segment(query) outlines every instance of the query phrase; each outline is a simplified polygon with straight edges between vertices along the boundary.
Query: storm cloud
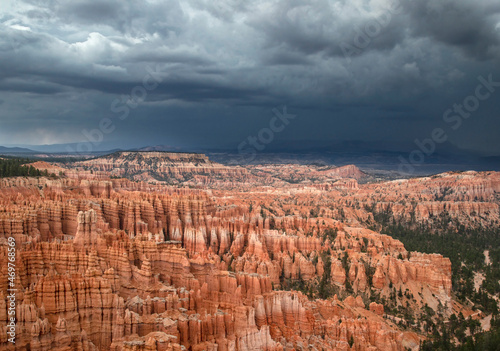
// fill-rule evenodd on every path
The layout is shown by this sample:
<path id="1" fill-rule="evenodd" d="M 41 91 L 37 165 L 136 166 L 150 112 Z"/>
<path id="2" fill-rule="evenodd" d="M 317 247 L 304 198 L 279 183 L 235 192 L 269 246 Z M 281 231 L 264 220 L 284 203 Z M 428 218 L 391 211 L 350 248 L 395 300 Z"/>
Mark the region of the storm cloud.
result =
<path id="1" fill-rule="evenodd" d="M 491 75 L 500 82 L 500 4 L 495 0 L 353 0 L 279 1 L 199 0 L 179 1 L 59 0 L 47 1 L 5 1 L 0 13 L 0 144 L 47 144 L 85 141 L 83 130 L 95 129 L 104 118 L 112 119 L 116 129 L 106 137 L 104 145 L 111 147 L 131 147 L 160 144 L 189 148 L 236 149 L 240 141 L 269 124 L 273 108 L 285 105 L 297 118 L 277 137 L 276 145 L 294 145 L 294 149 L 343 141 L 360 140 L 402 145 L 416 138 L 425 138 L 434 127 L 447 127 L 442 117 L 445 110 L 473 92 L 478 76 Z M 486 100 L 463 127 L 449 133 L 449 142 L 459 148 L 476 150 L 491 154 L 500 153 L 499 91 Z M 131 108 L 126 119 L 119 119 L 116 100 L 134 105 L 133 92 L 146 91 L 143 101 Z M 151 71 L 155 72 L 154 88 L 140 90 Z"/>

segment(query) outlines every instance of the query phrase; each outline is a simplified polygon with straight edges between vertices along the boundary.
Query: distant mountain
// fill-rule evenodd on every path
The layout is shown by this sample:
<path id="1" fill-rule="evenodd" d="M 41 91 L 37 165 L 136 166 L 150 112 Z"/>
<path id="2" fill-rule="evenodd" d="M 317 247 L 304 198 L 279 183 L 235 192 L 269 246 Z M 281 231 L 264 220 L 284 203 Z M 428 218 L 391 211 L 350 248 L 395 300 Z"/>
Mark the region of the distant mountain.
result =
<path id="1" fill-rule="evenodd" d="M 18 147 L 10 147 L 0 146 L 0 153 L 5 154 L 9 154 L 26 153 L 33 154 L 31 153 L 36 153 L 36 151 L 30 149 Z"/>
<path id="2" fill-rule="evenodd" d="M 92 148 L 91 152 L 87 152 L 88 150 L 77 143 L 54 144 L 44 145 L 35 145 L 21 144 L 15 145 L 21 148 L 26 148 L 30 150 L 30 152 L 52 154 L 58 154 L 62 153 L 67 154 L 81 153 L 88 154 L 98 154 L 109 153 L 121 150 L 110 143 L 103 143 L 99 145 Z"/>

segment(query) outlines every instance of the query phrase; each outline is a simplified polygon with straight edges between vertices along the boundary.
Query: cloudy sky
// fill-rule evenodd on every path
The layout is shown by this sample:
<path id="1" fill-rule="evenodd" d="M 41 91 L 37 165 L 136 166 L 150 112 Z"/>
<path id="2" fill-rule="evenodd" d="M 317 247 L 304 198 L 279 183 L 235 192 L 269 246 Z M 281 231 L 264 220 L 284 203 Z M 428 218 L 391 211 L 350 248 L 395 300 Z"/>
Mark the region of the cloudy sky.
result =
<path id="1" fill-rule="evenodd" d="M 294 1 L 194 0 L 183 1 L 57 0 L 2 1 L 0 12 L 0 145 L 84 142 L 96 137 L 94 147 L 134 147 L 159 144 L 187 148 L 220 148 L 235 149 L 250 136 L 270 138 L 262 132 L 284 106 L 295 118 L 273 135 L 268 146 L 295 147 L 325 146 L 344 141 L 366 141 L 385 145 L 389 148 L 407 147 L 417 139 L 427 139 L 435 128 L 443 128 L 452 146 L 500 155 L 500 84 L 480 88 L 481 99 L 475 98 L 478 77 L 500 83 L 500 2 L 496 0 L 333 0 Z M 471 111 L 464 119 L 455 112 L 445 122 L 442 115 L 456 104 L 463 104 L 465 99 Z"/>

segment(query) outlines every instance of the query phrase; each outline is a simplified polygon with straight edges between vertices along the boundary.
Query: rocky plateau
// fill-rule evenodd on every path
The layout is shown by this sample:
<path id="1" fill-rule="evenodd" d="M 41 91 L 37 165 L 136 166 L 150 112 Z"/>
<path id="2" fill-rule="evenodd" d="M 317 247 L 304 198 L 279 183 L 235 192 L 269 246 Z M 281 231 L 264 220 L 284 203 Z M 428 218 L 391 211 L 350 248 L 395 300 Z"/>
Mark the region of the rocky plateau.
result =
<path id="1" fill-rule="evenodd" d="M 446 217 L 452 225 L 498 227 L 500 195 L 500 174 L 493 172 L 445 173 L 430 177 L 391 181 L 367 180 L 371 177 L 356 167 L 273 165 L 235 167 L 218 164 L 199 154 L 151 152 L 120 152 L 108 156 L 70 164 L 35 163 L 35 167 L 55 173 L 57 177 L 17 177 L 0 179 L 0 326 L 8 323 L 8 278 L 7 263 L 9 238 L 14 238 L 16 247 L 16 345 L 7 342 L 6 328 L 0 332 L 0 350 L 111 350 L 115 351 L 218 350 L 417 350 L 424 333 L 404 327 L 388 314 L 383 302 L 392 298 L 395 305 L 413 310 L 416 316 L 424 306 L 445 317 L 461 306 L 453 298 L 451 260 L 440 255 L 409 252 L 400 241 L 368 228 L 373 223 L 374 215 L 383 214 L 394 220 L 426 224 Z M 331 294 L 322 297 L 318 288 L 327 286 Z"/>

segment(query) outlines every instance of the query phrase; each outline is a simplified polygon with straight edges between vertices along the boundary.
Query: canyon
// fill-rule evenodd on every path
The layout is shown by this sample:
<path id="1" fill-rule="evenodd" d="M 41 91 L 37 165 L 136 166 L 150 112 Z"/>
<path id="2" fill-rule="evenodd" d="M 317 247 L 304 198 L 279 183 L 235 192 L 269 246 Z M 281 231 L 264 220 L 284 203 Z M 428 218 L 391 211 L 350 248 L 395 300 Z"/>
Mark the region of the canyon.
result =
<path id="1" fill-rule="evenodd" d="M 428 336 L 417 323 L 400 319 L 391 310 L 401 310 L 417 319 L 428 309 L 444 321 L 455 313 L 482 316 L 481 311 L 457 301 L 452 291 L 452 267 L 449 259 L 438 254 L 408 251 L 402 242 L 377 231 L 377 215 L 410 226 L 446 224 L 452 231 L 460 226 L 499 228 L 500 174 L 495 172 L 450 172 L 428 177 L 385 181 L 375 179 L 355 166 L 303 165 L 269 165 L 231 166 L 214 163 L 202 154 L 151 152 L 119 152 L 103 157 L 67 164 L 35 162 L 34 167 L 55 174 L 51 177 L 13 177 L 0 179 L 0 326 L 0 348 L 7 350 L 284 350 L 416 350 Z M 14 238 L 16 250 L 16 345 L 9 343 L 5 333 L 8 320 L 8 278 L 7 263 L 9 238 Z"/>

